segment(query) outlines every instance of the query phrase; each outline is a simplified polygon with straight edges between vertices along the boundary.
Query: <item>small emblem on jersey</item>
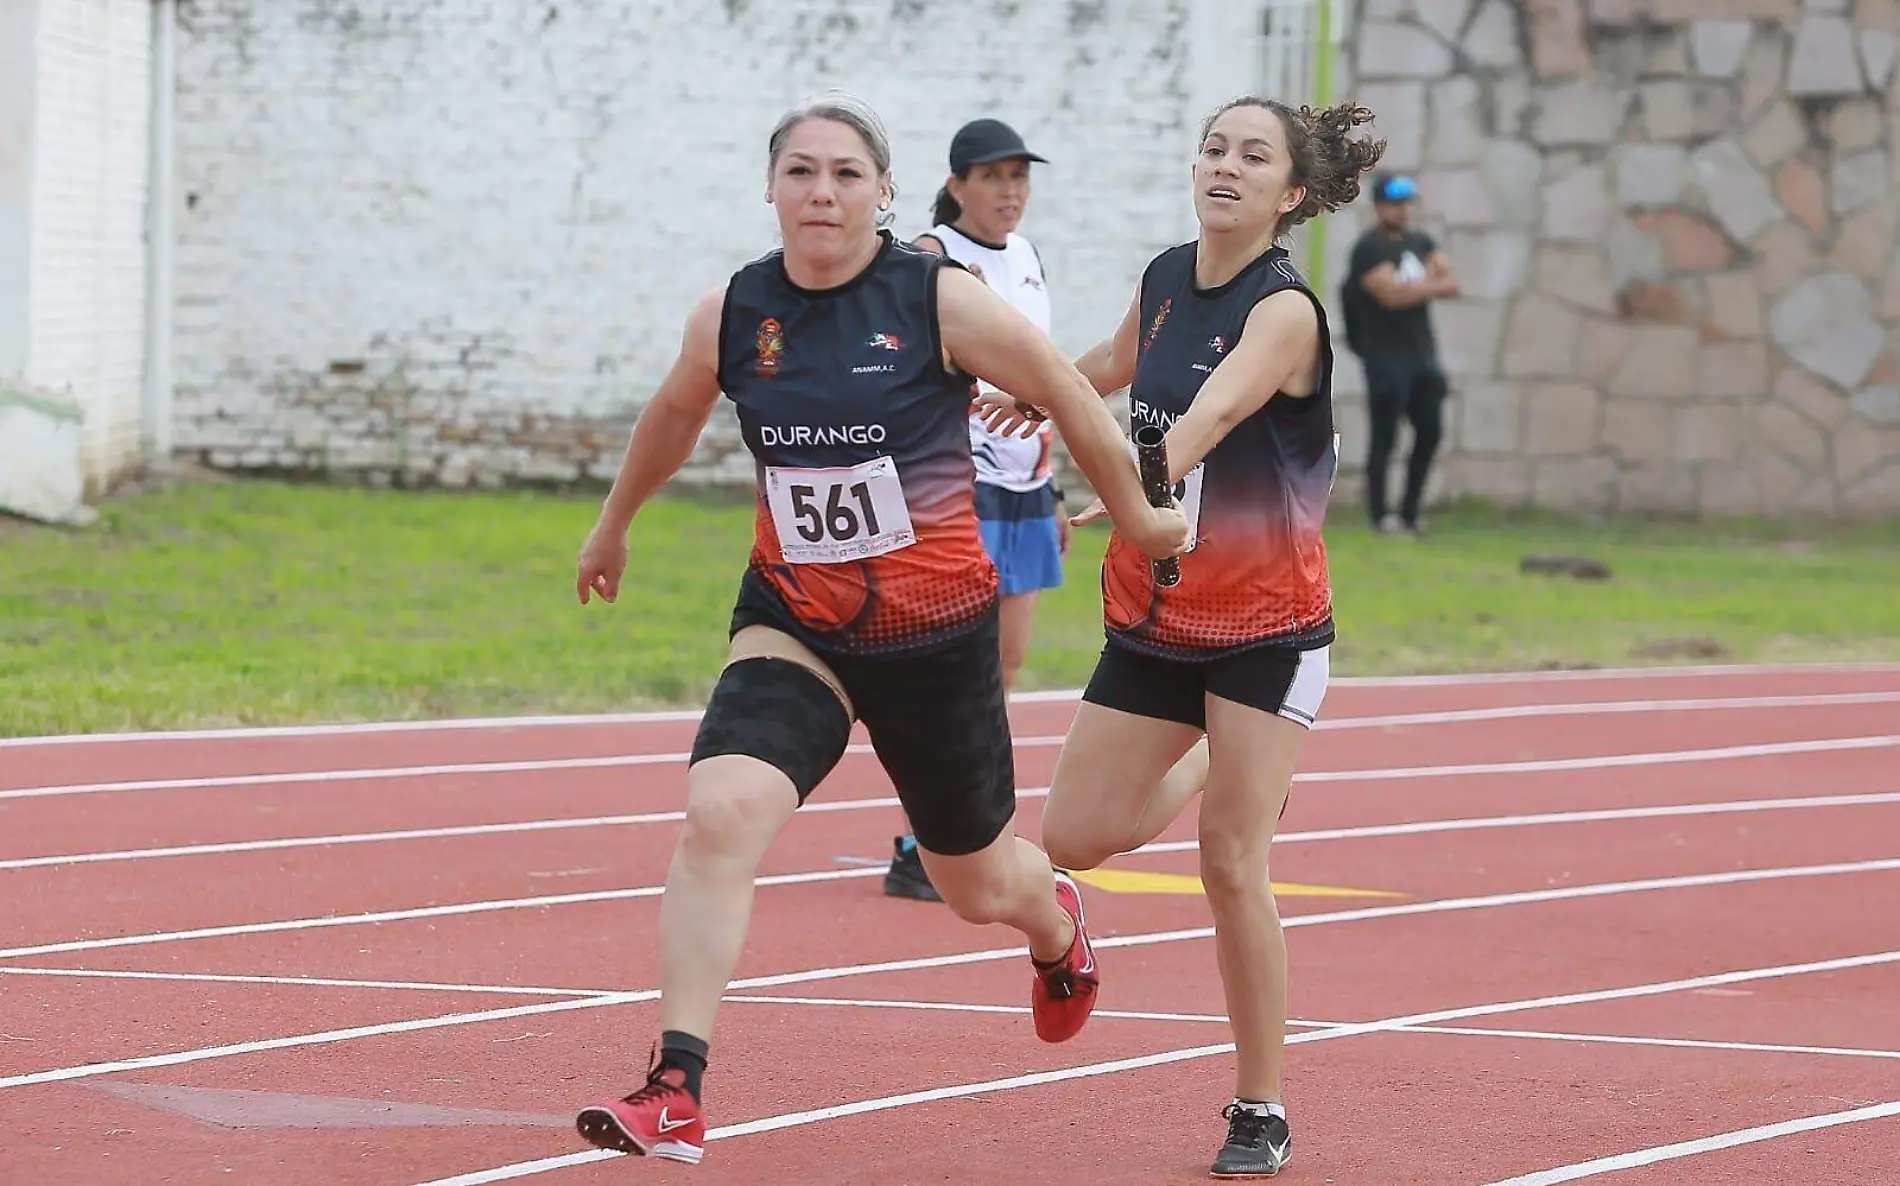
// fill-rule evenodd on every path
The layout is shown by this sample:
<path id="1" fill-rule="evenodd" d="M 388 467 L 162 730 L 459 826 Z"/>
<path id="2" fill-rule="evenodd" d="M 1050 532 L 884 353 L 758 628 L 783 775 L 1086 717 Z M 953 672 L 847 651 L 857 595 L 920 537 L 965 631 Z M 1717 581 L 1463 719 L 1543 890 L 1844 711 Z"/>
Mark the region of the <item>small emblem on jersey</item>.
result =
<path id="1" fill-rule="evenodd" d="M 1027 275 L 1023 277 L 1022 283 L 1027 286 L 1040 290 L 1045 287 L 1042 278 L 1031 275 Z"/>
<path id="2" fill-rule="evenodd" d="M 1224 338 L 1220 335 L 1215 335 L 1208 343 L 1209 347 L 1217 354 L 1224 354 L 1225 346 Z"/>
<path id="3" fill-rule="evenodd" d="M 755 336 L 756 354 L 756 371 L 762 377 L 773 377 L 781 367 L 784 344 L 782 326 L 776 319 L 768 318 L 761 322 Z"/>
<path id="4" fill-rule="evenodd" d="M 1163 326 L 1171 310 L 1172 297 L 1163 300 L 1152 321 L 1144 342 L 1144 349 L 1151 347 Z"/>
<path id="5" fill-rule="evenodd" d="M 979 279 L 984 279 L 985 277 L 983 270 L 980 264 L 972 262 L 964 265 L 967 270 L 973 275 Z"/>
<path id="6" fill-rule="evenodd" d="M 895 352 L 901 350 L 902 345 L 900 340 L 896 335 L 882 332 L 874 332 L 865 342 L 866 346 Z"/>

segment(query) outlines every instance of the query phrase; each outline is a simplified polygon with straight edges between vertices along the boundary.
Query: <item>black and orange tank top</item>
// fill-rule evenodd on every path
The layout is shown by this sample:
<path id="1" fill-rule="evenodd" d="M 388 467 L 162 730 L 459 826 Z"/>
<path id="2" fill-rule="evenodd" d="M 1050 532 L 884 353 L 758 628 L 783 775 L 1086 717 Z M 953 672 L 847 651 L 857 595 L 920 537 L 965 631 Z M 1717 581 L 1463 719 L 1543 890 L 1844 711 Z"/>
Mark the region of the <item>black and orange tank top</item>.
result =
<path id="1" fill-rule="evenodd" d="M 1278 290 L 1298 289 L 1314 300 L 1321 324 L 1320 383 L 1311 398 L 1276 396 L 1231 430 L 1176 487 L 1176 497 L 1189 521 L 1191 550 L 1180 557 L 1181 580 L 1170 588 L 1155 586 L 1147 557 L 1117 534 L 1111 538 L 1103 565 L 1104 614 L 1110 642 L 1162 657 L 1207 659 L 1262 644 L 1310 650 L 1333 640 L 1332 594 L 1322 527 L 1339 459 L 1332 402 L 1333 357 L 1323 307 L 1282 248 L 1274 247 L 1218 288 L 1203 289 L 1195 281 L 1196 243 L 1189 242 L 1158 255 L 1143 273 L 1140 290 L 1141 340 L 1130 393 L 1131 425 L 1167 428 L 1188 411 L 1205 380 L 1237 342 L 1255 305 Z"/>
<path id="2" fill-rule="evenodd" d="M 720 330 L 719 382 L 732 402 L 755 465 L 757 492 L 754 546 L 746 576 L 793 634 L 815 648 L 848 655 L 891 655 L 928 649 L 977 627 L 995 603 L 999 578 L 983 546 L 974 504 L 974 470 L 967 429 L 973 378 L 946 369 L 935 308 L 940 268 L 957 265 L 881 234 L 879 253 L 865 270 L 843 285 L 820 291 L 797 287 L 785 272 L 782 250 L 769 253 L 735 273 L 727 288 Z"/>

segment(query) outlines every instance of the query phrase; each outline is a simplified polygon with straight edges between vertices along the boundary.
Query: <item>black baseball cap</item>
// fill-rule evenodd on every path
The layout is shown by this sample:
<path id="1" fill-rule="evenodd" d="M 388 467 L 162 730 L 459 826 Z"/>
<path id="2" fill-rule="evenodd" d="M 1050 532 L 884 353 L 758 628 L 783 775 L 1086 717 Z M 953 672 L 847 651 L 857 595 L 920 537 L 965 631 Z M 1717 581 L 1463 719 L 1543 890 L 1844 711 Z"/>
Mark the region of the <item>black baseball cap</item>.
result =
<path id="1" fill-rule="evenodd" d="M 1020 136 L 1014 129 L 999 120 L 984 118 L 966 123 L 953 137 L 949 151 L 949 164 L 951 172 L 959 174 L 973 166 L 1000 160 L 1018 158 L 1047 163 L 1047 158 L 1029 150 Z"/>

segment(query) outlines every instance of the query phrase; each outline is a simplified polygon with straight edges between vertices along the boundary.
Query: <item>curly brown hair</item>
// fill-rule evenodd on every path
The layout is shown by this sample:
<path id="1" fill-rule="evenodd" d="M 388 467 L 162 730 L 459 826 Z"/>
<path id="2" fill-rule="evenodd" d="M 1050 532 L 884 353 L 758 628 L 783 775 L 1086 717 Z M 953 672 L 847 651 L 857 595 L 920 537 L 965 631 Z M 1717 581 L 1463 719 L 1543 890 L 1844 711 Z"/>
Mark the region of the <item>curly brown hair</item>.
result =
<path id="1" fill-rule="evenodd" d="M 1203 143 L 1221 114 L 1248 105 L 1275 113 L 1285 129 L 1291 164 L 1289 182 L 1307 187 L 1303 202 L 1282 218 L 1276 229 L 1276 235 L 1325 213 L 1333 212 L 1355 201 L 1361 192 L 1361 177 L 1376 166 L 1386 150 L 1387 140 L 1350 137 L 1353 128 L 1374 121 L 1374 113 L 1363 105 L 1348 103 L 1317 109 L 1304 105 L 1296 109 L 1280 101 L 1248 94 L 1225 103 L 1207 117 L 1200 132 Z"/>

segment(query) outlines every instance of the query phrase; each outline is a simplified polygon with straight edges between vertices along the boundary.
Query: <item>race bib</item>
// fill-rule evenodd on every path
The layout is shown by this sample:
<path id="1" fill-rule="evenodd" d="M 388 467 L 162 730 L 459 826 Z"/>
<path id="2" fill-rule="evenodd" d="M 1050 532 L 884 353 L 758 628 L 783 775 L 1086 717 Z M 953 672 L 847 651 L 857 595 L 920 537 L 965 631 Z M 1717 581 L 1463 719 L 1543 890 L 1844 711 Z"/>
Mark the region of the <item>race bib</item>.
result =
<path id="1" fill-rule="evenodd" d="M 1204 462 L 1195 465 L 1184 477 L 1173 484 L 1171 494 L 1186 520 L 1188 531 L 1187 551 L 1193 551 L 1198 543 L 1198 526 L 1204 466 Z M 1138 457 L 1134 444 L 1131 440 L 1129 446 L 1131 457 Z"/>
<path id="2" fill-rule="evenodd" d="M 894 461 L 887 456 L 849 467 L 810 469 L 767 467 L 766 492 L 784 558 L 790 563 L 836 563 L 873 558 L 914 544 L 916 538 Z"/>

